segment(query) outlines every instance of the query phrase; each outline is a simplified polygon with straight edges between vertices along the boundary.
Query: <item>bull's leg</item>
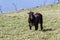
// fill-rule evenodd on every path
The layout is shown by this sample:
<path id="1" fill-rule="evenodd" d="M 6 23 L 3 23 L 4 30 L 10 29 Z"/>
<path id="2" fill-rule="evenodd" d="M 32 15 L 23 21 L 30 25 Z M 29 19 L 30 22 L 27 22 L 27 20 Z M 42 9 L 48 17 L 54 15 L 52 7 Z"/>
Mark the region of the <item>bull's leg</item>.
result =
<path id="1" fill-rule="evenodd" d="M 32 25 L 30 22 L 29 25 L 30 31 L 32 28 L 31 29 Z"/>
<path id="2" fill-rule="evenodd" d="M 32 29 L 30 25 L 29 24 L 30 30 Z"/>
<path id="3" fill-rule="evenodd" d="M 38 25 L 35 25 L 35 30 L 38 30 Z"/>
<path id="4" fill-rule="evenodd" d="M 42 31 L 43 29 L 43 27 L 41 22 L 40 25 Z"/>
<path id="5" fill-rule="evenodd" d="M 40 21 L 40 25 L 42 31 L 43 29 L 43 17 L 41 16 Z"/>

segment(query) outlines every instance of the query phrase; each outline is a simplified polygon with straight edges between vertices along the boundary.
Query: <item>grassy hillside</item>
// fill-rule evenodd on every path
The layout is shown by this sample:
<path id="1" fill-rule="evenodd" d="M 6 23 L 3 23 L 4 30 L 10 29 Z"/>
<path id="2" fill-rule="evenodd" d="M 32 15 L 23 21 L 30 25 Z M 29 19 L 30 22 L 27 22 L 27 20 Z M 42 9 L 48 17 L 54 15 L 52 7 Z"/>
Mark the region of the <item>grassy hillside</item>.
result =
<path id="1" fill-rule="evenodd" d="M 4 14 L 0 14 L 0 40 L 60 40 L 60 4 L 56 4 L 54 5 L 50 5 L 43 7 L 36 7 L 22 10 L 14 12 L 9 12 Z M 39 31 L 35 31 L 33 26 L 31 31 L 30 29 L 29 31 L 28 20 L 28 14 L 26 14 L 30 11 L 39 12 L 43 15 L 43 26 L 45 30 L 46 31 L 40 31 L 40 26 L 38 30 Z"/>

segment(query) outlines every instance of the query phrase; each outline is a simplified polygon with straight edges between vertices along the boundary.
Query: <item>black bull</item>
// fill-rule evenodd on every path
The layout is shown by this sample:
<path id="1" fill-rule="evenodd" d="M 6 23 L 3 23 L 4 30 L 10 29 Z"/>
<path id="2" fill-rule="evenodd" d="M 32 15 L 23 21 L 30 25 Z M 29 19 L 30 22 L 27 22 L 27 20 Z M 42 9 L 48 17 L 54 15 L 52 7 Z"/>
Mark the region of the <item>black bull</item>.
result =
<path id="1" fill-rule="evenodd" d="M 34 12 L 30 12 L 28 13 L 29 15 L 28 21 L 29 25 L 31 31 L 31 27 L 34 25 L 35 26 L 35 30 L 38 30 L 38 24 L 40 23 L 41 30 L 43 30 L 43 25 L 42 27 L 43 21 L 43 19 L 42 14 L 38 13 L 34 14 Z"/>

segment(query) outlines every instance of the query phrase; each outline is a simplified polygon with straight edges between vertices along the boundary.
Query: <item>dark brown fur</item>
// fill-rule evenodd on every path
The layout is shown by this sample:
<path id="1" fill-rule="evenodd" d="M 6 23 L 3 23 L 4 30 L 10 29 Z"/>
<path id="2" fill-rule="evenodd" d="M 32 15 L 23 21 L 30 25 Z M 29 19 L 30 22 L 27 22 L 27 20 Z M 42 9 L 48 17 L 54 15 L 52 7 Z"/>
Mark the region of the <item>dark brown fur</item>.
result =
<path id="1" fill-rule="evenodd" d="M 34 14 L 35 13 L 31 11 L 31 12 L 28 13 L 29 15 L 28 21 L 30 29 L 31 31 L 31 27 L 34 25 L 35 26 L 35 30 L 38 30 L 38 25 L 40 22 L 41 31 L 43 29 L 43 25 L 42 27 L 43 21 L 42 14 L 38 13 Z"/>

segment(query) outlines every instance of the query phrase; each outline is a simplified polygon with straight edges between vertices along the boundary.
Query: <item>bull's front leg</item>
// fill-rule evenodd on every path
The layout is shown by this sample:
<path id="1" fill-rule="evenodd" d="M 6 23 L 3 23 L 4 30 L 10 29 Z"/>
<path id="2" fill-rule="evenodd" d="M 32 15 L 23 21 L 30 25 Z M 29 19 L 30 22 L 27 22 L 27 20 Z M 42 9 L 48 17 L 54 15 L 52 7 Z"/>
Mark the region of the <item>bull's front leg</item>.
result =
<path id="1" fill-rule="evenodd" d="M 29 27 L 31 31 L 32 28 L 32 23 L 29 23 Z"/>
<path id="2" fill-rule="evenodd" d="M 35 30 L 38 30 L 38 25 L 35 25 Z"/>

